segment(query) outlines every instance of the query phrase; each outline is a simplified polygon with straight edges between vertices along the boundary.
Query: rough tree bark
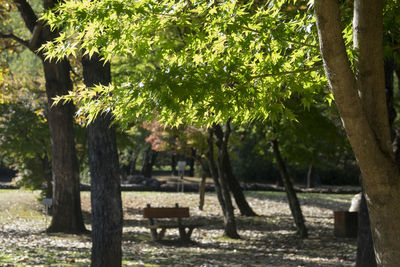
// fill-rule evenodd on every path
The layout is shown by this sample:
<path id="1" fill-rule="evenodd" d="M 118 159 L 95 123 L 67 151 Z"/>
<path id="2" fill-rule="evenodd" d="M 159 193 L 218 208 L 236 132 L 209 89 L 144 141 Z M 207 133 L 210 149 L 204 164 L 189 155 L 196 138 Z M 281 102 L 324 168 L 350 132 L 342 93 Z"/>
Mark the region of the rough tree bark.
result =
<path id="1" fill-rule="evenodd" d="M 122 210 L 121 191 L 118 156 L 115 133 L 115 129 L 111 124 L 111 114 L 100 114 L 88 127 L 88 140 L 89 162 L 91 177 L 91 194 L 92 216 L 92 243 L 91 266 L 121 266 L 122 260 L 122 248 L 121 250 L 123 215 Z M 86 55 L 82 59 L 84 82 L 86 86 L 91 87 L 98 84 L 108 85 L 111 81 L 110 64 L 100 61 L 98 55 L 94 54 L 91 59 Z"/>
<path id="2" fill-rule="evenodd" d="M 305 225 L 304 219 L 300 205 L 295 191 L 292 183 L 289 177 L 287 170 L 286 165 L 282 158 L 280 153 L 278 141 L 274 140 L 272 143 L 274 155 L 277 163 L 282 181 L 285 188 L 286 193 L 288 200 L 290 209 L 296 225 L 297 229 L 297 234 L 302 238 L 308 238 L 308 233 L 307 229 Z"/>
<path id="3" fill-rule="evenodd" d="M 53 205 L 52 209 L 53 213 L 51 224 L 47 230 L 49 232 L 85 233 L 86 231 L 83 220 L 80 201 L 79 174 L 79 168 L 76 155 L 73 126 L 74 107 L 72 103 L 53 105 L 53 97 L 60 96 L 66 94 L 72 89 L 72 83 L 70 77 L 70 66 L 68 60 L 64 59 L 58 61 L 54 60 L 46 60 L 42 52 L 36 50 L 43 44 L 57 37 L 59 32 L 49 30 L 51 29 L 47 26 L 43 26 L 29 3 L 25 0 L 14 0 L 15 3 L 27 29 L 31 32 L 31 36 L 30 40 L 23 40 L 11 34 L 1 37 L 7 37 L 12 38 L 28 48 L 42 60 L 46 84 L 46 92 L 48 100 L 48 120 L 50 131 L 52 160 L 53 200 Z M 59 1 L 50 1 L 43 1 L 43 6 L 45 10 L 53 7 Z"/>
<path id="4" fill-rule="evenodd" d="M 339 1 L 333 0 L 315 0 L 315 11 L 321 51 L 324 62 L 324 68 L 349 140 L 360 167 L 363 178 L 363 185 L 371 222 L 371 227 L 377 264 L 379 266 L 397 266 L 400 259 L 400 228 L 397 223 L 400 219 L 400 177 L 399 171 L 392 148 L 385 89 L 383 58 L 383 0 L 370 1 L 362 0 L 355 0 L 353 21 L 355 46 L 358 50 L 358 57 L 356 65 L 356 75 L 352 70 L 348 59 L 340 25 Z"/>

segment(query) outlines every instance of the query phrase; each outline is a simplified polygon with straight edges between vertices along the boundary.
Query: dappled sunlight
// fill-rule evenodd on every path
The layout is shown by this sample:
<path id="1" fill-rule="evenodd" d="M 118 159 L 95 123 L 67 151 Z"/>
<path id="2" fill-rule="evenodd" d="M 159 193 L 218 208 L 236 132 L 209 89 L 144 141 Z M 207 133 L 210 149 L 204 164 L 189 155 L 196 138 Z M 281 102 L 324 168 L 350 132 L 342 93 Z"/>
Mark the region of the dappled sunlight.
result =
<path id="1" fill-rule="evenodd" d="M 332 207 L 345 208 L 350 200 L 351 196 L 344 196 L 320 194 L 299 194 L 300 199 L 304 204 L 302 208 L 311 237 L 303 240 L 296 237 L 296 231 L 284 193 L 270 192 L 246 192 L 250 204 L 260 216 L 256 217 L 246 217 L 240 216 L 236 207 L 238 231 L 242 239 L 236 240 L 223 237 L 223 222 L 219 205 L 216 196 L 211 193 L 206 193 L 204 210 L 198 210 L 199 195 L 194 193 L 128 192 L 123 192 L 124 215 L 123 248 L 123 265 L 146 265 L 194 266 L 207 265 L 230 266 L 326 266 L 351 265 L 355 260 L 356 239 L 339 239 L 333 236 L 333 222 Z M 12 191 L 0 192 L 1 203 L 13 208 L 13 212 L 8 213 L 4 205 L 1 206 L 1 243 L 5 244 L 0 250 L 0 259 L 7 263 L 15 263 L 23 265 L 49 264 L 70 265 L 89 264 L 91 243 L 89 235 L 46 234 L 46 217 L 39 201 L 36 200 L 39 192 Z M 147 220 L 142 217 L 141 209 L 149 203 L 153 206 L 174 206 L 176 202 L 190 208 L 191 216 L 188 220 L 205 225 L 193 231 L 191 243 L 180 243 L 178 229 L 168 229 L 164 241 L 159 243 L 152 241 L 147 226 Z M 90 217 L 90 192 L 82 192 L 82 206 L 87 228 Z M 23 210 L 24 217 L 15 213 L 19 209 Z M 9 219 L 4 220 L 6 213 Z"/>

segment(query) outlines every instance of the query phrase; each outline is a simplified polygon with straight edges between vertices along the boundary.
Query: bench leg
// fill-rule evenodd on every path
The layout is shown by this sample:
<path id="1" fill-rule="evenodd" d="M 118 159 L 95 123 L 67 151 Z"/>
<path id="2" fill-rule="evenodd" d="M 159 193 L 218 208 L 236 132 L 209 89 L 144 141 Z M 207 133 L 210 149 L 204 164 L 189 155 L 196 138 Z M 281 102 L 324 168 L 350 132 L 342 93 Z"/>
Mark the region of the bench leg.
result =
<path id="1" fill-rule="evenodd" d="M 179 227 L 179 229 L 180 239 L 185 242 L 191 241 L 190 240 L 190 238 L 193 231 L 194 227 L 187 227 L 188 229 L 188 231 L 186 231 L 185 227 Z"/>
<path id="2" fill-rule="evenodd" d="M 151 230 L 151 234 L 153 241 L 158 241 L 162 240 L 165 234 L 166 230 L 166 228 L 161 228 L 160 232 L 157 232 L 157 229 L 149 229 Z"/>

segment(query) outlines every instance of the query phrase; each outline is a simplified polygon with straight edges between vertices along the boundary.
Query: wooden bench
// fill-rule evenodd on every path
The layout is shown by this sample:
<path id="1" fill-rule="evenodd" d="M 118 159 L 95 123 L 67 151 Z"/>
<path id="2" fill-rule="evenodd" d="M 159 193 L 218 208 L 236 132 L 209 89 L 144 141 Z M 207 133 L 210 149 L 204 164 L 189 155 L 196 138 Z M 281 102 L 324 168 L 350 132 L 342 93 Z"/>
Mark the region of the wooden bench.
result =
<path id="1" fill-rule="evenodd" d="M 175 207 L 152 207 L 147 203 L 147 207 L 143 209 L 143 217 L 149 219 L 149 225 L 147 226 L 150 230 L 153 241 L 160 241 L 164 236 L 167 229 L 178 228 L 181 241 L 188 242 L 194 229 L 200 226 L 199 224 L 184 224 L 181 219 L 190 217 L 189 211 L 189 207 L 180 207 L 177 203 Z M 155 221 L 155 219 L 177 219 L 175 220 L 159 220 Z M 156 230 L 161 229 L 159 232 Z"/>

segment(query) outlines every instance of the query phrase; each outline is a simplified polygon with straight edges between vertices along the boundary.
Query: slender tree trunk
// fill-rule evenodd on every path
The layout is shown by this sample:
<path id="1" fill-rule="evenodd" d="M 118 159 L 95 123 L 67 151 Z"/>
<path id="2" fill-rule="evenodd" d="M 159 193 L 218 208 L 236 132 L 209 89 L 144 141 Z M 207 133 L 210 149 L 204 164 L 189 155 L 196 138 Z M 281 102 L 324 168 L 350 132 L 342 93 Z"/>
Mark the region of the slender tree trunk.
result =
<path id="1" fill-rule="evenodd" d="M 199 156 L 196 157 L 196 158 L 201 166 L 202 168 L 202 175 L 200 184 L 199 189 L 199 210 L 203 210 L 205 197 L 206 186 L 207 170 L 206 166 L 206 162 L 204 162 L 203 158 Z"/>
<path id="2" fill-rule="evenodd" d="M 143 176 L 147 178 L 151 178 L 152 177 L 152 173 L 153 167 L 155 163 L 157 156 L 157 152 L 153 151 L 151 148 L 151 146 L 149 146 L 144 153 L 145 153 L 144 155 L 142 171 L 141 171 Z"/>
<path id="3" fill-rule="evenodd" d="M 85 233 L 86 231 L 83 220 L 81 208 L 79 170 L 75 147 L 73 123 L 74 107 L 72 103 L 53 105 L 53 98 L 62 95 L 67 94 L 69 90 L 72 90 L 72 84 L 70 78 L 70 66 L 67 60 L 62 60 L 57 63 L 44 60 L 43 63 L 46 82 L 46 91 L 48 99 L 48 121 L 50 129 L 52 152 L 53 199 L 53 205 L 52 210 L 53 214 L 51 223 L 47 231 L 52 232 L 81 233 Z"/>
<path id="4" fill-rule="evenodd" d="M 122 237 L 122 226 L 123 220 L 121 194 L 121 189 L 119 173 L 119 165 L 116 141 L 115 130 L 111 125 L 111 114 L 100 114 L 88 127 L 88 137 L 89 163 L 91 175 L 91 194 L 92 216 L 92 246 L 91 265 L 96 267 L 121 266 L 122 262 L 122 251 L 121 247 Z M 94 54 L 90 60 L 87 55 L 82 58 L 82 62 L 85 86 L 91 87 L 97 84 L 108 85 L 111 81 L 110 64 L 100 61 L 98 55 Z"/>
<path id="5" fill-rule="evenodd" d="M 309 166 L 307 174 L 307 188 L 313 188 L 314 186 L 314 168 L 312 163 L 310 163 Z"/>
<path id="6" fill-rule="evenodd" d="M 224 157 L 222 149 L 218 149 L 218 175 L 220 187 L 224 202 L 225 210 L 224 218 L 225 232 L 224 234 L 229 237 L 236 239 L 240 237 L 237 232 L 236 223 L 234 213 L 234 209 L 232 203 L 230 192 L 229 193 L 228 179 L 226 175 L 219 166 L 223 166 Z M 217 137 L 216 145 L 220 148 L 223 144 L 219 140 Z"/>
<path id="7" fill-rule="evenodd" d="M 176 157 L 177 157 L 175 153 L 173 153 L 171 157 L 171 171 L 174 176 L 178 176 L 178 172 L 176 168 L 177 164 L 177 162 Z"/>
<path id="8" fill-rule="evenodd" d="M 196 153 L 196 149 L 195 148 L 191 148 L 191 156 L 189 160 L 189 166 L 190 168 L 189 173 L 189 177 L 194 177 L 194 169 Z"/>
<path id="9" fill-rule="evenodd" d="M 290 179 L 287 171 L 286 166 L 280 154 L 278 142 L 275 140 L 272 142 L 275 158 L 277 162 L 281 177 L 284 185 L 288 200 L 290 209 L 296 225 L 298 235 L 302 238 L 307 238 L 308 235 L 300 205 L 297 196 Z"/>
<path id="10" fill-rule="evenodd" d="M 243 191 L 239 183 L 233 174 L 232 169 L 230 162 L 229 155 L 227 147 L 230 134 L 230 128 L 229 123 L 227 123 L 225 133 L 223 131 L 220 125 L 215 125 L 214 130 L 215 135 L 217 138 L 217 143 L 222 145 L 218 146 L 218 150 L 219 148 L 218 154 L 221 155 L 221 160 L 219 160 L 220 165 L 219 163 L 218 167 L 225 176 L 227 180 L 229 188 L 233 195 L 237 205 L 240 211 L 241 215 L 246 216 L 258 216 L 252 209 L 245 198 Z"/>
<path id="11" fill-rule="evenodd" d="M 42 163 L 43 173 L 44 173 L 46 182 L 46 186 L 45 197 L 48 198 L 52 198 L 53 194 L 53 190 L 52 187 L 53 187 L 52 183 L 52 179 L 51 164 L 49 160 L 47 155 L 46 155 L 41 159 Z"/>
<path id="12" fill-rule="evenodd" d="M 225 217 L 226 211 L 225 204 L 218 176 L 218 169 L 215 162 L 214 155 L 214 147 L 213 134 L 213 130 L 209 128 L 208 133 L 209 131 L 209 136 L 207 141 L 208 145 L 208 153 L 207 151 L 206 156 L 208 163 L 210 172 L 213 179 L 216 192 L 219 203 L 222 210 L 222 215 L 223 213 Z"/>
<path id="13" fill-rule="evenodd" d="M 338 1 L 332 0 L 316 0 L 314 4 L 321 51 L 324 62 L 324 68 L 349 140 L 360 167 L 363 178 L 363 185 L 369 213 L 377 265 L 386 267 L 397 266 L 400 260 L 400 228 L 398 224 L 400 218 L 400 172 L 392 148 L 385 89 L 383 58 L 383 0 L 372 1 L 354 0 L 354 15 L 353 19 L 355 47 L 358 51 L 358 61 L 355 67 L 357 75 L 353 73 L 351 65 L 348 59 L 342 35 L 340 12 Z"/>

